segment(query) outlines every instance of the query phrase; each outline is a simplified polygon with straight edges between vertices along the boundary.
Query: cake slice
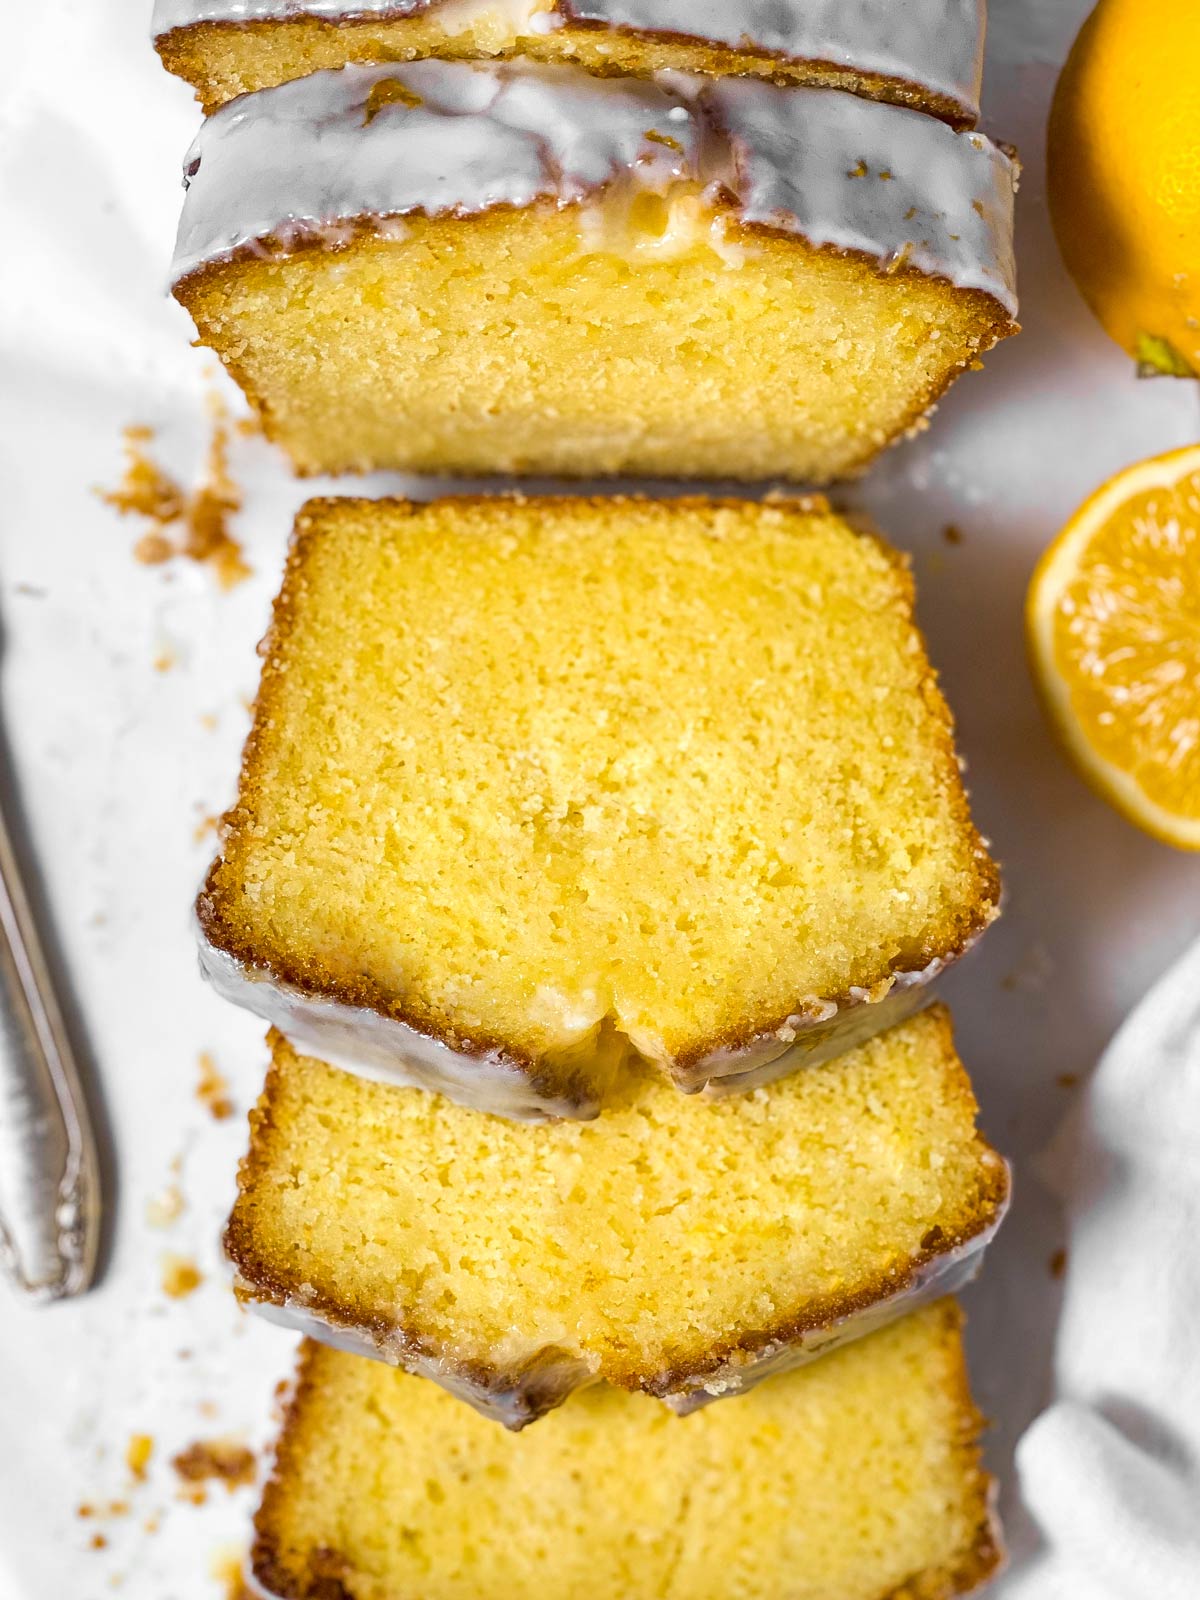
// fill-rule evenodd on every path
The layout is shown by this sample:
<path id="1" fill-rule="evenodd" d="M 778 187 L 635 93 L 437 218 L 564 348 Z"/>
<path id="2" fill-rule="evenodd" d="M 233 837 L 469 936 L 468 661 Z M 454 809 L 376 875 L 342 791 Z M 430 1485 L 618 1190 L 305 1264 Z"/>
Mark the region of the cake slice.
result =
<path id="1" fill-rule="evenodd" d="M 978 114 L 985 25 L 985 0 L 910 0 L 881 7 L 878 0 L 798 0 L 782 5 L 763 0 L 727 0 L 723 5 L 697 5 L 695 0 L 155 0 L 155 45 L 167 68 L 193 85 L 207 112 L 242 94 L 350 63 L 387 63 L 426 57 L 475 58 L 524 54 L 555 62 L 574 62 L 593 72 L 651 75 L 665 68 L 713 74 L 751 74 L 781 82 L 830 86 L 926 111 L 957 126 L 972 126 Z"/>
<path id="2" fill-rule="evenodd" d="M 240 1299 L 285 1325 L 428 1376 L 511 1428 L 523 1427 L 596 1379 L 658 1396 L 682 1412 L 735 1393 L 959 1287 L 973 1275 L 1007 1205 L 1008 1168 L 975 1131 L 976 1105 L 943 1009 L 934 1007 L 836 1061 L 713 1105 L 682 1096 L 653 1076 L 629 1076 L 599 1120 L 532 1127 L 466 1110 L 428 1092 L 370 1083 L 294 1053 L 278 1036 L 225 1237 Z"/>
<path id="3" fill-rule="evenodd" d="M 237 798 L 198 904 L 204 970 L 217 987 L 326 1061 L 440 1090 L 474 1107 L 516 1117 L 593 1116 L 632 1050 L 685 1090 L 748 1086 L 843 1050 L 923 1003 L 925 985 L 997 915 L 998 876 L 969 817 L 946 709 L 912 617 L 912 584 L 901 558 L 815 502 L 453 498 L 427 503 L 323 499 L 301 510 L 271 631 Z"/>
<path id="4" fill-rule="evenodd" d="M 188 185 L 173 271 L 174 293 L 302 474 L 394 468 L 432 473 L 605 474 L 824 481 L 861 470 L 886 445 L 918 427 L 950 382 L 1017 325 L 1011 236 L 1015 172 L 1011 159 L 979 134 L 958 133 L 921 113 L 822 88 L 783 89 L 754 79 L 717 79 L 696 94 L 555 65 L 426 61 L 323 72 L 234 101 L 206 122 L 188 158 Z"/>
<path id="5" fill-rule="evenodd" d="M 775 1379 L 734 1405 L 715 1407 L 683 1422 L 640 1397 L 601 1387 L 577 1396 L 540 1427 L 515 1436 L 491 1427 L 437 1388 L 372 1362 L 306 1344 L 256 1526 L 251 1569 L 263 1593 L 284 1600 L 504 1600 L 729 1600 L 942 1600 L 971 1591 L 994 1573 L 1002 1558 L 977 1442 L 981 1421 L 970 1397 L 957 1308 L 947 1300 L 799 1372 Z"/>

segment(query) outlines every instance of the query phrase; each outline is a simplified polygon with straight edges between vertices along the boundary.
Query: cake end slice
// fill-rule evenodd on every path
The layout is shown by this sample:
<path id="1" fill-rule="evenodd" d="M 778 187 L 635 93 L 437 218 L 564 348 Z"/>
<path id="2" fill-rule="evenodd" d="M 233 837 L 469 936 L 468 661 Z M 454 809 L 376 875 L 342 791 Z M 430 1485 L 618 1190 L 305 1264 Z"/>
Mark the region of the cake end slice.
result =
<path id="1" fill-rule="evenodd" d="M 972 1591 L 998 1568 L 1002 1556 L 977 1442 L 981 1421 L 970 1398 L 957 1307 L 946 1300 L 799 1372 L 775 1379 L 734 1404 L 680 1420 L 642 1398 L 599 1387 L 575 1397 L 538 1428 L 515 1436 L 494 1428 L 433 1386 L 375 1363 L 307 1344 L 256 1525 L 252 1570 L 263 1593 L 285 1600 L 380 1600 L 419 1595 L 425 1600 L 508 1600 L 525 1593 L 549 1600 L 719 1600 L 734 1592 L 748 1600 L 943 1600 Z"/>

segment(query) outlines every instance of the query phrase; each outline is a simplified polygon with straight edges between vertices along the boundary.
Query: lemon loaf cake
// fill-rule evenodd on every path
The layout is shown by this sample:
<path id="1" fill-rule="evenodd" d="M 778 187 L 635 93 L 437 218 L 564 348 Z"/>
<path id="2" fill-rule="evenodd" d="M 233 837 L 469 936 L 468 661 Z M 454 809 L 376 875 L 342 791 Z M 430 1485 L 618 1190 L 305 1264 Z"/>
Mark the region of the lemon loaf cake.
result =
<path id="1" fill-rule="evenodd" d="M 996 917 L 998 878 L 968 812 L 947 712 L 912 616 L 912 583 L 900 556 L 838 519 L 822 501 L 474 498 L 428 502 L 327 499 L 302 508 L 271 630 L 238 796 L 198 903 L 203 966 L 216 986 L 325 1060 L 441 1090 L 477 1108 L 517 1117 L 592 1116 L 632 1049 L 685 1089 L 751 1085 L 842 1051 L 921 1005 L 927 984 Z"/>
<path id="2" fill-rule="evenodd" d="M 972 1276 L 1007 1204 L 1008 1168 L 975 1131 L 976 1105 L 943 1009 L 934 1007 L 831 1063 L 711 1105 L 679 1094 L 652 1076 L 630 1074 L 598 1120 L 533 1127 L 467 1110 L 426 1091 L 372 1083 L 294 1053 L 278 1035 L 225 1239 L 240 1299 L 279 1322 L 431 1377 L 509 1427 L 522 1427 L 596 1379 L 657 1395 L 682 1412 L 744 1389 L 960 1286 Z"/>
<path id="3" fill-rule="evenodd" d="M 827 89 L 781 88 L 750 78 L 711 79 L 697 96 L 631 78 L 596 78 L 576 68 L 535 63 L 420 62 L 325 71 L 234 101 L 207 120 L 192 150 L 173 275 L 175 294 L 301 473 L 395 468 L 436 473 L 620 474 L 823 482 L 861 469 L 887 444 L 918 427 L 951 381 L 1016 326 L 1012 234 L 1014 163 L 995 145 L 914 111 Z"/>
<path id="4" fill-rule="evenodd" d="M 480 58 L 520 54 L 557 62 L 572 61 L 593 72 L 649 75 L 662 70 L 763 76 L 782 82 L 830 86 L 920 109 L 960 126 L 973 125 L 978 115 L 985 26 L 985 0 L 911 0 L 881 5 L 878 0 L 589 0 L 155 0 L 155 44 L 167 68 L 190 83 L 209 112 L 235 96 L 350 63 L 386 63 L 427 57 Z"/>
<path id="5" fill-rule="evenodd" d="M 746 1087 L 840 1051 L 918 1007 L 925 987 L 997 914 L 998 876 L 969 817 L 947 712 L 912 617 L 912 583 L 901 557 L 812 501 L 775 502 L 499 497 L 432 501 L 321 500 L 302 508 L 276 608 L 237 797 L 198 905 L 203 967 L 216 986 L 325 1060 L 443 1091 L 477 1108 L 517 1117 L 592 1116 L 632 1049 L 684 1088 Z"/>
<path id="6" fill-rule="evenodd" d="M 981 1420 L 971 1399 L 956 1306 L 945 1300 L 805 1369 L 763 1385 L 743 1400 L 681 1421 L 644 1399 L 601 1386 L 575 1397 L 539 1427 L 515 1436 L 490 1426 L 438 1389 L 376 1363 L 306 1344 L 257 1521 L 251 1568 L 262 1593 L 284 1600 L 492 1600 L 729 1600 L 945 1600 L 976 1588 L 1001 1564 L 1000 1545 L 977 1443 Z"/>

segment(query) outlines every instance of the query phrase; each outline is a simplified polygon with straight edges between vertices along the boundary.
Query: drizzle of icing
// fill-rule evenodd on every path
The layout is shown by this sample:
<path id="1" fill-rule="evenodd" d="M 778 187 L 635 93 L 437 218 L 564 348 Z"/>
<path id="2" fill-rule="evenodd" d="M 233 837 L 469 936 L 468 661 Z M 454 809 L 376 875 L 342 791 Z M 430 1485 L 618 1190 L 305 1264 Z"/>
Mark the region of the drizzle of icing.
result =
<path id="1" fill-rule="evenodd" d="M 662 195 L 679 182 L 731 197 L 739 220 L 865 254 L 886 268 L 901 264 L 992 295 L 1011 316 L 1017 309 L 1011 235 L 1016 172 L 1009 158 L 981 134 L 959 134 L 922 113 L 823 88 L 781 88 L 753 79 L 709 80 L 688 90 L 632 79 L 596 79 L 576 68 L 521 61 L 484 64 L 428 60 L 403 65 L 355 66 L 311 75 L 231 102 L 205 122 L 187 158 L 188 187 L 173 268 L 174 282 L 208 262 L 266 248 L 279 252 L 315 235 L 336 246 L 356 220 L 467 213 L 544 201 L 573 206 L 619 182 Z M 378 93 L 383 82 L 398 84 L 400 92 Z"/>
<path id="2" fill-rule="evenodd" d="M 156 36 L 204 22 L 238 23 L 284 21 L 301 16 L 327 20 L 400 19 L 433 10 L 448 32 L 458 31 L 479 15 L 496 15 L 511 31 L 513 40 L 571 21 L 641 34 L 668 34 L 791 61 L 819 62 L 913 84 L 955 103 L 971 121 L 978 115 L 987 0 L 907 0 L 880 5 L 880 0 L 337 0 L 156 0 L 152 29 Z"/>
<path id="3" fill-rule="evenodd" d="M 497 1051 L 484 1055 L 470 1054 L 373 1010 L 305 993 L 262 972 L 255 971 L 208 943 L 198 923 L 201 974 L 222 997 L 273 1024 L 300 1052 L 311 1053 L 335 1067 L 369 1079 L 439 1092 L 461 1105 L 517 1121 L 538 1122 L 560 1117 L 581 1120 L 595 1118 L 600 1108 L 594 1101 L 542 1093 L 523 1067 Z"/>
<path id="4" fill-rule="evenodd" d="M 206 121 L 187 158 L 188 187 L 173 271 L 176 280 L 204 262 L 273 236 L 280 241 L 361 217 L 480 212 L 501 205 L 525 207 L 545 198 L 572 205 L 629 172 L 646 188 L 663 190 L 698 162 L 698 126 L 681 100 L 645 80 L 598 80 L 574 68 L 517 63 L 480 65 L 429 60 L 398 66 L 354 66 L 317 74 L 234 100 Z M 408 93 L 380 103 L 376 88 L 384 81 L 399 83 Z"/>
<path id="5" fill-rule="evenodd" d="M 1015 315 L 1012 227 L 1013 162 L 980 133 L 952 133 L 936 120 L 899 108 L 881 106 L 845 93 L 816 90 L 780 90 L 757 79 L 712 79 L 701 98 L 729 137 L 730 174 L 725 181 L 739 199 L 743 221 L 802 234 L 810 243 L 882 257 L 990 294 Z M 890 252 L 880 250 L 886 231 L 892 232 Z"/>

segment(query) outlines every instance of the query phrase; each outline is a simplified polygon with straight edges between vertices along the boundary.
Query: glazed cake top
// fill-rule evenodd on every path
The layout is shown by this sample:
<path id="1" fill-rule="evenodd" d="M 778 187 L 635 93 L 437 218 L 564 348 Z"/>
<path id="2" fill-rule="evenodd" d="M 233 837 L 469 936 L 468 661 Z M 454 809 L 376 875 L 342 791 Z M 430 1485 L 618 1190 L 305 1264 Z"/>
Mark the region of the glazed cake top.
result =
<path id="1" fill-rule="evenodd" d="M 310 17 L 327 20 L 396 19 L 435 9 L 464 15 L 490 10 L 512 13 L 514 25 L 545 32 L 567 22 L 700 40 L 787 60 L 813 60 L 913 83 L 958 104 L 969 121 L 977 117 L 982 71 L 987 0 L 552 0 L 387 0 L 156 0 L 153 22 L 155 36 L 204 22 L 242 23 Z"/>
<path id="2" fill-rule="evenodd" d="M 187 192 L 172 270 L 176 282 L 206 263 L 270 247 L 282 252 L 316 236 L 335 246 L 345 240 L 345 225 L 358 219 L 470 213 L 543 201 L 575 205 L 618 180 L 661 194 L 680 182 L 701 187 L 714 201 L 731 199 L 740 222 L 801 236 L 815 246 L 859 253 L 888 267 L 900 263 L 963 288 L 984 291 L 1015 316 L 1016 302 L 1012 232 L 1016 169 L 1009 157 L 980 133 L 960 133 L 918 112 L 827 89 L 776 86 L 754 79 L 725 78 L 673 88 L 635 79 L 599 79 L 573 67 L 518 61 L 485 64 L 430 60 L 323 71 L 231 102 L 206 121 L 187 157 Z"/>

